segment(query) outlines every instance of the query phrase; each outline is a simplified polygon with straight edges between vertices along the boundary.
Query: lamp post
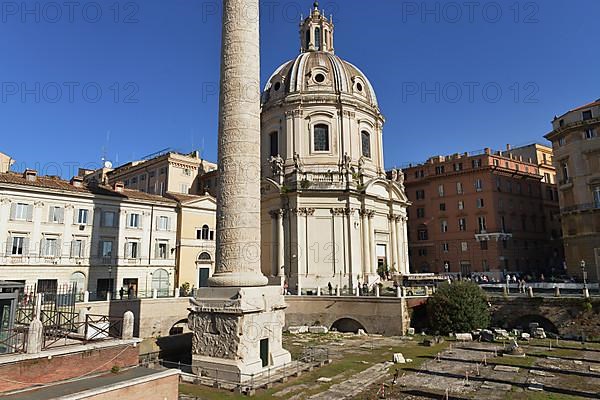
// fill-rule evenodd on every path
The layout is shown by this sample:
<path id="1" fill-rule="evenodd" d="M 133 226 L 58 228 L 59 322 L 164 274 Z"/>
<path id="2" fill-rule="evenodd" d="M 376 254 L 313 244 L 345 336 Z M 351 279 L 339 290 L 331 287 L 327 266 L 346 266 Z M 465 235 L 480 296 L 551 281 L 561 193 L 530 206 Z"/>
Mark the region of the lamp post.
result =
<path id="1" fill-rule="evenodd" d="M 587 288 L 587 277 L 586 264 L 585 260 L 581 260 L 581 264 L 580 262 L 582 272 L 584 287 L 586 290 Z"/>
<path id="2" fill-rule="evenodd" d="M 109 278 L 109 283 L 108 291 L 109 293 L 111 301 L 112 299 L 113 292 L 114 290 L 114 285 L 112 281 L 112 265 L 110 265 L 108 266 Z"/>
<path id="3" fill-rule="evenodd" d="M 447 278 L 448 282 L 450 282 L 449 271 L 449 263 L 447 262 L 444 263 L 444 268 L 446 276 L 446 280 Z"/>

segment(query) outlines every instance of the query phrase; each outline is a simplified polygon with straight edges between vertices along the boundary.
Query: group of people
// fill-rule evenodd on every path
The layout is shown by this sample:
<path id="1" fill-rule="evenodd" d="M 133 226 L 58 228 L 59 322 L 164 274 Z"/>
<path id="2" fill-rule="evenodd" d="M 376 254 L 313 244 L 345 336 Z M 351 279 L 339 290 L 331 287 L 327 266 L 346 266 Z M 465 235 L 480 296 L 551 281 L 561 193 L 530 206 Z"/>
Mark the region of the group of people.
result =
<path id="1" fill-rule="evenodd" d="M 134 299 L 135 297 L 135 288 L 133 284 L 130 284 L 127 289 L 127 299 L 130 300 Z M 119 295 L 121 301 L 122 300 L 124 299 L 125 292 L 125 288 L 123 287 L 121 287 L 119 291 Z"/>

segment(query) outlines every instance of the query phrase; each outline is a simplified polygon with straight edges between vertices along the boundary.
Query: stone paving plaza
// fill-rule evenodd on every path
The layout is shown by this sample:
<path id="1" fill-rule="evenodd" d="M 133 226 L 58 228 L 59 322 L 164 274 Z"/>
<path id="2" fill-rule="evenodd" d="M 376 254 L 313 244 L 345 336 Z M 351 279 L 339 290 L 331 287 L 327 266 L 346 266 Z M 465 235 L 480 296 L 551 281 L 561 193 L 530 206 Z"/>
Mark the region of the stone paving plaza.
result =
<path id="1" fill-rule="evenodd" d="M 541 399 L 600 399 L 600 345 L 588 343 L 584 351 L 580 342 L 537 340 L 522 345 L 527 357 L 499 356 L 498 352 L 504 347 L 502 343 L 457 342 L 449 340 L 431 347 L 422 346 L 423 336 L 411 338 L 364 336 L 349 334 L 330 333 L 325 335 L 298 334 L 285 336 L 286 347 L 296 356 L 307 346 L 321 346 L 329 348 L 333 363 L 268 389 L 257 391 L 255 399 L 308 400 L 363 400 L 380 399 L 383 386 L 386 399 L 496 399 L 500 400 Z M 240 399 L 245 397 L 233 393 L 201 388 L 182 387 L 184 393 L 191 394 L 181 399 Z M 403 364 L 392 364 L 393 354 L 399 352 L 412 361 Z M 396 385 L 391 385 L 395 369 L 399 369 L 399 378 Z"/>

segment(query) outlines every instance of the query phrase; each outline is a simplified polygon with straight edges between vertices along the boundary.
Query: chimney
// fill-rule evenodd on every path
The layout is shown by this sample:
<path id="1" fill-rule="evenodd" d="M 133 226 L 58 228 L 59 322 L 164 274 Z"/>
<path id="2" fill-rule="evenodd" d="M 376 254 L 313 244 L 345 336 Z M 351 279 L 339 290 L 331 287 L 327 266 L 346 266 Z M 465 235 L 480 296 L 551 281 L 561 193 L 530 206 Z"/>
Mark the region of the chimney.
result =
<path id="1" fill-rule="evenodd" d="M 82 176 L 75 176 L 71 178 L 70 183 L 72 186 L 80 188 L 81 187 L 83 187 L 83 183 L 84 179 Z"/>
<path id="2" fill-rule="evenodd" d="M 122 181 L 118 181 L 114 183 L 114 191 L 119 192 L 123 192 L 124 188 L 124 183 Z"/>
<path id="3" fill-rule="evenodd" d="M 23 176 L 27 181 L 34 182 L 37 180 L 37 171 L 35 170 L 30 169 L 26 169 L 23 174 Z"/>

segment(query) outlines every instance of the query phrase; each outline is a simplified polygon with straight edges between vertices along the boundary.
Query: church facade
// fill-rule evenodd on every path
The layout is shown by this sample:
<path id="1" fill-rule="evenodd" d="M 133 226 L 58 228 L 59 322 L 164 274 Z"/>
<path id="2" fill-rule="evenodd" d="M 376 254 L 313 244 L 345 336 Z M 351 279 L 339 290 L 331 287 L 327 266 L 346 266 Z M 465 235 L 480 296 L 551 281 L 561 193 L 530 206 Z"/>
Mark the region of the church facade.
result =
<path id="1" fill-rule="evenodd" d="M 334 25 L 315 4 L 314 9 L 300 26 L 301 52 L 294 60 L 286 62 L 273 73 L 265 86 L 262 97 L 261 141 L 262 172 L 262 272 L 276 281 L 286 282 L 292 292 L 329 286 L 349 289 L 364 283 L 374 285 L 387 270 L 391 274 L 408 275 L 407 210 L 409 204 L 404 189 L 404 176 L 401 171 L 393 171 L 390 180 L 386 178 L 383 156 L 383 127 L 385 120 L 379 108 L 375 92 L 367 77 L 355 66 L 337 56 L 334 50 Z"/>

